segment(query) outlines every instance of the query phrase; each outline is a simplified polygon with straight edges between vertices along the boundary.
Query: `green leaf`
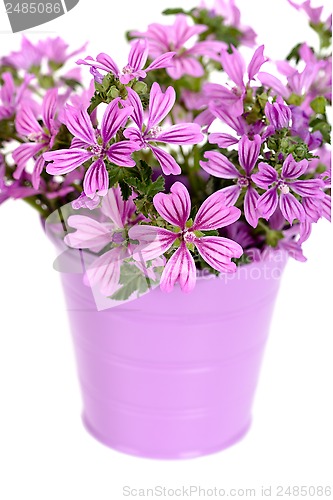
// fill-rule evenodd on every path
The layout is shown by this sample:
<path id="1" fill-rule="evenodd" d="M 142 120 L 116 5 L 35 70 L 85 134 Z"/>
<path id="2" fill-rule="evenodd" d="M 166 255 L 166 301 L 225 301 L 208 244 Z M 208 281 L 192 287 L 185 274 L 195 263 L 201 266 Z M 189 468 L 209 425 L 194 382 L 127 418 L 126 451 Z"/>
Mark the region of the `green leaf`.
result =
<path id="1" fill-rule="evenodd" d="M 165 9 L 162 13 L 164 15 L 172 15 L 183 14 L 187 15 L 189 13 L 184 10 L 185 9 L 179 8 L 167 8 L 169 9 Z"/>
<path id="2" fill-rule="evenodd" d="M 146 195 L 149 197 L 153 197 L 158 193 L 164 191 L 165 187 L 165 178 L 164 180 L 163 176 L 159 176 L 156 181 L 153 182 L 149 184 L 146 191 Z"/>
<path id="3" fill-rule="evenodd" d="M 326 112 L 326 105 L 327 101 L 326 101 L 325 97 L 321 96 L 317 96 L 310 104 L 312 110 L 318 114 L 320 114 L 324 115 Z"/>
<path id="4" fill-rule="evenodd" d="M 111 299 L 116 300 L 128 300 L 133 293 L 137 292 L 138 294 L 142 294 L 146 292 L 151 286 L 150 280 L 133 264 L 125 263 L 121 266 L 121 270 L 119 283 L 123 285 L 116 293 L 111 296 Z"/>
<path id="5" fill-rule="evenodd" d="M 119 181 L 119 185 L 121 190 L 123 200 L 126 201 L 128 200 L 132 193 L 132 189 L 131 188 L 127 183 L 123 181 Z"/>

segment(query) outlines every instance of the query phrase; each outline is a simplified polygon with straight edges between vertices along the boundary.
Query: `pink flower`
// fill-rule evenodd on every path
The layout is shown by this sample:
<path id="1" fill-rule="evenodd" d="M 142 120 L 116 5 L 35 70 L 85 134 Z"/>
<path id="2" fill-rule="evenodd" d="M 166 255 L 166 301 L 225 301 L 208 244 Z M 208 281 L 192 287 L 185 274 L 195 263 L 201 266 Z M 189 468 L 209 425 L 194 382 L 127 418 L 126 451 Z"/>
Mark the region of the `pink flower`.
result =
<path id="1" fill-rule="evenodd" d="M 226 206 L 225 197 L 221 192 L 214 193 L 202 204 L 193 222 L 188 221 L 191 209 L 191 203 L 189 194 L 185 186 L 178 181 L 172 186 L 170 194 L 158 193 L 153 200 L 155 208 L 163 219 L 173 226 L 173 230 L 164 229 L 156 226 L 146 225 L 137 225 L 130 229 L 129 234 L 130 238 L 139 241 L 138 249 L 134 254 L 134 259 L 141 259 L 149 261 L 160 256 L 169 251 L 175 242 L 179 242 L 179 246 L 168 261 L 163 272 L 160 286 L 163 291 L 170 292 L 178 281 L 183 292 L 189 292 L 194 288 L 196 280 L 196 266 L 188 247 L 195 247 L 203 259 L 213 268 L 220 272 L 232 272 L 236 271 L 236 265 L 230 259 L 240 257 L 243 251 L 240 245 L 226 238 L 211 236 L 205 236 L 200 232 L 217 229 L 233 223 L 240 218 L 240 209 Z"/>
<path id="2" fill-rule="evenodd" d="M 268 102 L 265 107 L 265 113 L 271 125 L 272 125 L 278 130 L 289 127 L 290 122 L 292 117 L 291 111 L 288 105 L 284 103 L 283 99 L 279 96 L 276 101 L 272 103 Z"/>
<path id="3" fill-rule="evenodd" d="M 174 51 L 176 54 L 173 60 L 173 65 L 167 68 L 167 72 L 172 79 L 177 80 L 186 74 L 195 77 L 200 77 L 204 75 L 204 68 L 198 59 L 202 56 L 215 60 L 219 60 L 219 55 L 222 49 L 227 47 L 225 43 L 217 41 L 208 41 L 196 42 L 189 48 L 186 47 L 187 42 L 191 40 L 194 36 L 199 35 L 207 30 L 206 25 L 197 25 L 191 26 L 187 24 L 187 19 L 185 15 L 177 15 L 173 25 L 149 24 L 147 32 L 141 32 L 135 31 L 130 34 L 134 37 L 147 39 L 149 46 L 149 55 L 152 57 L 160 57 L 168 51 Z"/>
<path id="4" fill-rule="evenodd" d="M 13 158 L 17 165 L 17 167 L 13 175 L 14 179 L 19 179 L 29 160 L 35 158 L 35 163 L 32 176 L 32 184 L 35 189 L 39 188 L 41 174 L 45 165 L 45 160 L 40 153 L 52 149 L 57 134 L 59 130 L 60 124 L 56 117 L 58 110 L 58 89 L 51 89 L 46 92 L 43 102 L 41 113 L 43 121 L 44 127 L 41 126 L 32 108 L 28 106 L 22 106 L 18 111 L 15 122 L 17 131 L 19 135 L 29 141 L 22 144 L 13 151 Z"/>
<path id="5" fill-rule="evenodd" d="M 201 167 L 212 176 L 224 179 L 236 179 L 236 184 L 222 189 L 219 191 L 225 195 L 226 205 L 231 206 L 235 204 L 241 194 L 245 189 L 244 204 L 244 212 L 246 220 L 252 227 L 256 227 L 258 223 L 258 215 L 256 207 L 259 195 L 251 183 L 251 173 L 255 166 L 259 156 L 261 147 L 261 139 L 259 135 L 255 135 L 252 142 L 248 137 L 244 135 L 239 142 L 239 163 L 244 172 L 240 172 L 226 156 L 220 153 L 212 151 L 206 152 L 204 156 L 208 161 L 200 161 Z"/>
<path id="6" fill-rule="evenodd" d="M 29 75 L 25 76 L 21 85 L 16 87 L 12 74 L 8 72 L 4 72 L 1 77 L 4 82 L 0 89 L 0 120 L 11 118 L 20 108 L 23 105 L 32 105 L 33 102 L 31 98 L 30 93 L 28 90 L 28 85 L 35 76 Z"/>
<path id="7" fill-rule="evenodd" d="M 261 188 L 267 190 L 258 200 L 257 207 L 259 214 L 267 220 L 272 216 L 279 204 L 280 210 L 287 221 L 292 225 L 295 219 L 305 223 L 306 217 L 303 205 L 298 200 L 291 191 L 292 191 L 301 197 L 308 198 L 322 199 L 325 195 L 323 191 L 325 184 L 321 179 L 317 179 L 297 180 L 308 170 L 308 160 L 303 160 L 297 163 L 290 153 L 283 164 L 281 175 L 271 166 L 266 163 L 258 163 L 259 172 L 252 175 L 252 180 Z"/>
<path id="8" fill-rule="evenodd" d="M 130 141 L 123 141 L 113 144 L 109 144 L 120 128 L 124 126 L 133 109 L 129 106 L 123 109 L 119 109 L 119 97 L 107 105 L 101 124 L 100 136 L 93 127 L 90 117 L 85 109 L 77 109 L 70 106 L 66 107 L 66 124 L 69 130 L 74 136 L 71 148 L 58 150 L 44 153 L 44 159 L 53 163 L 48 165 L 46 170 L 49 174 L 56 175 L 67 174 L 86 162 L 93 159 L 92 163 L 85 174 L 83 185 L 85 195 L 94 199 L 96 192 L 101 196 L 105 196 L 108 190 L 109 180 L 105 163 L 106 159 L 119 166 L 132 167 L 136 165 L 130 155 L 137 149 L 137 145 Z"/>
<path id="9" fill-rule="evenodd" d="M 100 53 L 96 58 L 96 60 L 89 56 L 87 58 L 78 60 L 77 64 L 87 65 L 91 67 L 91 71 L 97 81 L 101 84 L 102 76 L 98 71 L 99 70 L 112 73 L 119 79 L 122 84 L 127 84 L 132 80 L 136 78 L 145 78 L 148 72 L 158 69 L 166 68 L 172 65 L 172 60 L 176 52 L 169 51 L 159 55 L 145 70 L 144 68 L 148 58 L 148 42 L 145 40 L 138 40 L 132 44 L 128 59 L 128 63 L 121 72 L 117 65 L 111 57 L 104 53 Z"/>
<path id="10" fill-rule="evenodd" d="M 135 216 L 136 207 L 132 196 L 125 202 L 122 197 L 120 187 L 110 189 L 102 201 L 100 209 L 94 212 L 94 218 L 83 215 L 73 215 L 68 218 L 67 225 L 77 230 L 66 235 L 64 241 L 69 247 L 77 249 L 88 249 L 94 253 L 101 254 L 90 263 L 86 273 L 90 286 L 97 286 L 102 294 L 110 297 L 119 289 L 121 268 L 125 259 L 130 259 L 132 254 L 131 246 L 128 242 L 127 234 L 129 229 L 141 219 Z M 156 279 L 154 268 L 163 266 L 163 260 L 158 259 L 148 269 L 142 262 L 134 263 L 143 275 L 152 280 Z"/>
<path id="11" fill-rule="evenodd" d="M 204 137 L 200 129 L 199 125 L 191 123 L 184 123 L 171 126 L 163 130 L 159 125 L 166 117 L 174 106 L 176 97 L 175 90 L 171 86 L 163 93 L 158 83 L 154 82 L 151 89 L 150 96 L 147 124 L 144 124 L 144 114 L 141 100 L 136 92 L 128 87 L 128 101 L 133 109 L 132 118 L 138 128 L 129 128 L 124 132 L 124 136 L 137 144 L 139 149 L 150 148 L 160 165 L 165 175 L 174 174 L 181 174 L 181 169 L 174 158 L 167 152 L 154 145 L 156 142 L 181 145 L 185 145 L 196 144 L 202 141 Z"/>

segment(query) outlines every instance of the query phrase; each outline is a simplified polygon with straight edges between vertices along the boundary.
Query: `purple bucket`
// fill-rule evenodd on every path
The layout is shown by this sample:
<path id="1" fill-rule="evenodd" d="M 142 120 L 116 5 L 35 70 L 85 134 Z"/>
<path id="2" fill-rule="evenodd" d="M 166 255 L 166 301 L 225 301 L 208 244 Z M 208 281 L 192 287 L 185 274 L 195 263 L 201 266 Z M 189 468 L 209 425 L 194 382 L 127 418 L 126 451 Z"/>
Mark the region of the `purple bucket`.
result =
<path id="1" fill-rule="evenodd" d="M 165 459 L 191 458 L 219 451 L 240 440 L 248 430 L 251 422 L 251 409 L 280 280 L 287 258 L 285 254 L 274 252 L 270 258 L 241 267 L 235 275 L 208 279 L 200 278 L 192 294 L 183 294 L 177 287 L 172 294 L 162 293 L 158 288 L 135 300 L 107 310 L 97 311 L 91 290 L 82 283 L 82 275 L 61 273 L 75 349 L 83 400 L 83 421 L 89 432 L 103 444 L 126 453 L 146 457 Z"/>

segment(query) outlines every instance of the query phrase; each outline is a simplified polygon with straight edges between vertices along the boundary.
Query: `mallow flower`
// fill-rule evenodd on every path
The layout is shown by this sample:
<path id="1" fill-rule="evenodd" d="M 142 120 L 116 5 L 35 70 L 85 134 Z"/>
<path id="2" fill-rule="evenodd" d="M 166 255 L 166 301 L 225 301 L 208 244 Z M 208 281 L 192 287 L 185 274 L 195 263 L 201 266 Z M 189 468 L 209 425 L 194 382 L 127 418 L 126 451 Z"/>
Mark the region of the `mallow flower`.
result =
<path id="1" fill-rule="evenodd" d="M 298 179 L 307 171 L 309 162 L 305 159 L 297 163 L 292 154 L 289 154 L 283 164 L 281 174 L 269 164 L 262 162 L 258 165 L 258 173 L 252 175 L 252 180 L 260 187 L 267 191 L 258 199 L 257 206 L 257 210 L 262 217 L 268 220 L 273 214 L 279 205 L 281 211 L 286 220 L 292 225 L 295 218 L 301 222 L 305 222 L 306 218 L 304 207 L 296 197 L 295 194 L 305 198 L 323 199 L 325 195 L 323 189 L 325 185 L 323 181 L 319 178 L 302 180 Z"/>
<path id="2" fill-rule="evenodd" d="M 145 78 L 148 72 L 158 69 L 170 67 L 173 63 L 172 62 L 175 52 L 170 51 L 164 52 L 154 59 L 150 65 L 146 68 L 145 67 L 148 57 L 148 42 L 145 40 L 138 40 L 133 42 L 130 51 L 127 64 L 121 71 L 110 56 L 104 53 L 99 53 L 95 60 L 90 56 L 78 60 L 77 64 L 87 65 L 91 67 L 91 72 L 95 78 L 100 84 L 103 78 L 103 77 L 98 70 L 104 71 L 107 73 L 111 72 L 115 77 L 119 79 L 122 84 L 127 84 L 132 80 L 136 78 Z"/>
<path id="3" fill-rule="evenodd" d="M 152 152 L 158 161 L 165 175 L 181 173 L 181 168 L 173 157 L 168 153 L 154 144 L 157 143 L 163 143 L 181 145 L 187 145 L 196 144 L 202 141 L 204 137 L 198 124 L 190 123 L 185 123 L 173 125 L 168 127 L 164 130 L 159 125 L 166 117 L 174 106 L 176 98 L 176 94 L 174 88 L 170 86 L 163 93 L 158 83 L 154 82 L 151 89 L 147 121 L 147 124 L 144 123 L 144 113 L 141 101 L 137 93 L 128 87 L 128 102 L 133 110 L 131 117 L 138 128 L 130 127 L 124 131 L 124 136 L 137 144 L 138 149 L 150 148 Z"/>
<path id="4" fill-rule="evenodd" d="M 222 49 L 227 47 L 226 43 L 214 40 L 194 41 L 190 47 L 187 46 L 191 41 L 193 37 L 201 34 L 207 31 L 207 26 L 200 24 L 188 25 L 186 15 L 180 14 L 176 16 L 174 25 L 165 25 L 154 23 L 149 25 L 147 31 L 143 32 L 133 31 L 130 35 L 136 38 L 142 38 L 147 40 L 149 45 L 149 55 L 154 58 L 158 58 L 172 50 L 175 56 L 171 64 L 166 70 L 170 77 L 176 80 L 180 79 L 183 75 L 189 75 L 195 77 L 201 77 L 205 73 L 204 68 L 199 58 L 203 56 L 218 61 Z"/>
<path id="5" fill-rule="evenodd" d="M 206 199 L 199 209 L 193 222 L 189 220 L 191 208 L 191 202 L 188 190 L 181 182 L 175 182 L 172 187 L 169 194 L 159 193 L 154 197 L 153 202 L 156 210 L 165 221 L 172 226 L 172 230 L 150 225 L 142 224 L 132 227 L 129 231 L 130 238 L 139 242 L 138 249 L 132 254 L 135 260 L 150 261 L 166 253 L 177 243 L 178 247 L 166 264 L 162 274 L 160 285 L 162 291 L 170 292 L 178 281 L 183 292 L 189 292 L 194 288 L 196 281 L 196 265 L 190 250 L 196 248 L 200 255 L 211 267 L 220 272 L 227 273 L 236 271 L 236 264 L 231 262 L 231 258 L 239 258 L 243 252 L 242 247 L 237 243 L 229 239 L 217 236 L 204 236 L 203 231 L 215 230 L 231 224 L 238 220 L 241 214 L 239 208 L 227 207 L 224 194 L 220 192 L 215 193 Z"/>
<path id="6" fill-rule="evenodd" d="M 234 205 L 240 196 L 245 190 L 244 201 L 244 212 L 246 220 L 252 227 L 256 227 L 258 223 L 258 216 L 256 206 L 259 196 L 251 181 L 251 174 L 255 166 L 259 156 L 261 148 L 261 137 L 257 134 L 251 141 L 245 134 L 239 142 L 239 149 L 238 154 L 241 171 L 224 155 L 218 152 L 209 151 L 204 154 L 204 158 L 209 161 L 200 161 L 200 165 L 206 172 L 215 177 L 226 179 L 234 179 L 236 183 L 220 190 L 226 197 L 226 204 L 230 206 Z"/>
<path id="7" fill-rule="evenodd" d="M 122 141 L 115 143 L 110 143 L 120 128 L 124 126 L 132 112 L 133 108 L 129 106 L 125 108 L 119 108 L 119 97 L 108 104 L 102 119 L 100 132 L 94 129 L 89 115 L 86 110 L 67 106 L 66 111 L 66 126 L 74 136 L 70 149 L 62 149 L 44 153 L 44 158 L 49 162 L 54 162 L 47 165 L 47 172 L 52 175 L 61 175 L 69 173 L 89 160 L 93 160 L 84 177 L 83 186 L 85 195 L 90 198 L 95 198 L 96 193 L 100 196 L 105 196 L 108 190 L 109 178 L 105 163 L 105 159 L 116 165 L 126 167 L 134 167 L 136 162 L 130 157 L 132 153 L 138 149 L 136 143 L 129 141 Z"/>

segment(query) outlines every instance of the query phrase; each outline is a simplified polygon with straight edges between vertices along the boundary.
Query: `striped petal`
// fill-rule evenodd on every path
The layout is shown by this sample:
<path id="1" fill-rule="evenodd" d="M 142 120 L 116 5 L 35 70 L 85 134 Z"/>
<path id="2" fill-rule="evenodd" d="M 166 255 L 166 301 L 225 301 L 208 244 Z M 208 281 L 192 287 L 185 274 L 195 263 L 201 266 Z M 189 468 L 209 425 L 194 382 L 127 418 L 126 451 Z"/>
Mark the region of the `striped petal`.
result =
<path id="1" fill-rule="evenodd" d="M 196 268 L 194 260 L 184 242 L 180 246 L 168 261 L 163 271 L 160 284 L 161 290 L 168 293 L 172 291 L 175 284 L 179 282 L 182 291 L 186 293 L 191 292 L 195 286 L 196 278 Z"/>
<path id="2" fill-rule="evenodd" d="M 172 185 L 169 194 L 159 193 L 154 196 L 153 202 L 156 209 L 161 216 L 168 222 L 173 225 L 184 229 L 190 214 L 191 206 L 191 202 L 189 193 L 186 187 L 181 182 L 177 182 Z"/>

